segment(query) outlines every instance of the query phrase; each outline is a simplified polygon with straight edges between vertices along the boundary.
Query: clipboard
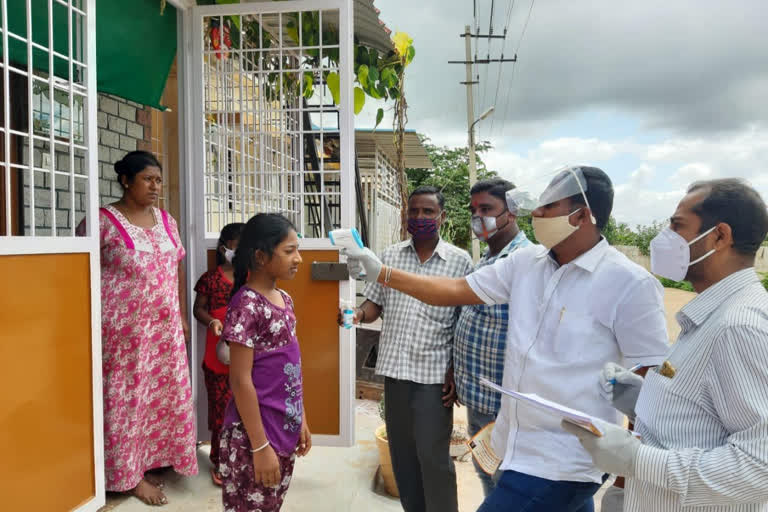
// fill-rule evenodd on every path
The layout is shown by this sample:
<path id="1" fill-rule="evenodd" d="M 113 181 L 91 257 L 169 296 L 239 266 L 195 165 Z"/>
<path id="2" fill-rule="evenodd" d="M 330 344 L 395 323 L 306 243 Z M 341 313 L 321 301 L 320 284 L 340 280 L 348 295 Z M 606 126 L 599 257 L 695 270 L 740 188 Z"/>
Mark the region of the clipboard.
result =
<path id="1" fill-rule="evenodd" d="M 563 420 L 578 426 L 598 437 L 603 437 L 603 432 L 595 418 L 581 411 L 567 407 L 558 403 L 548 400 L 531 393 L 521 393 L 504 388 L 482 377 L 478 378 L 482 384 L 488 387 L 536 408 L 559 417 Z"/>

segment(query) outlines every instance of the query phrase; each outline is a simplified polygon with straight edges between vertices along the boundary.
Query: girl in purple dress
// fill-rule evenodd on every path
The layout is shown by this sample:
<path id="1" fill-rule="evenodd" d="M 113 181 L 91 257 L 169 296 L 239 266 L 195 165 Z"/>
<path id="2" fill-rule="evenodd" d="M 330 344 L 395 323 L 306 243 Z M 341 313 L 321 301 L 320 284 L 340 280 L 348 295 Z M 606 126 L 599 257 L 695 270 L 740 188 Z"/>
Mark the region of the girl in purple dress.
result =
<path id="1" fill-rule="evenodd" d="M 294 225 L 283 216 L 275 214 L 258 214 L 249 220 L 244 229 L 234 259 L 234 288 L 221 337 L 230 344 L 230 384 L 233 395 L 225 413 L 220 443 L 220 472 L 222 479 L 224 512 L 264 512 L 279 511 L 290 482 L 296 455 L 305 456 L 311 448 L 311 437 L 302 404 L 302 378 L 300 353 L 296 332 L 296 321 L 291 296 L 276 287 L 277 279 L 293 279 L 302 260 L 298 250 L 299 240 Z"/>

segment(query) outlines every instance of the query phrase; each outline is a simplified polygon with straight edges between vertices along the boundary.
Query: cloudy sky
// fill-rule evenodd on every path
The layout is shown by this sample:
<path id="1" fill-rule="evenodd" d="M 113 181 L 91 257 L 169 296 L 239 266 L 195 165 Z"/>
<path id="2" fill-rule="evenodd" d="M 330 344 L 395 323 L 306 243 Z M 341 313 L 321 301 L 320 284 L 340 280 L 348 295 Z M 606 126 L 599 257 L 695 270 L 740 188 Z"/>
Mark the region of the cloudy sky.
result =
<path id="1" fill-rule="evenodd" d="M 504 176 L 515 179 L 550 171 L 564 164 L 589 164 L 601 167 L 612 177 L 616 190 L 615 217 L 632 225 L 668 218 L 691 180 L 724 176 L 747 177 L 768 199 L 768 47 L 765 34 L 768 5 L 764 0 L 687 0 L 638 2 L 609 0 L 532 0 L 515 0 L 508 19 L 512 0 L 494 0 L 494 34 L 508 26 L 507 42 L 491 41 L 491 58 L 498 57 L 503 43 L 506 58 L 518 51 L 518 64 L 479 66 L 480 84 L 474 89 L 477 114 L 494 104 L 495 114 L 478 124 L 480 139 L 491 141 L 495 149 L 484 157 L 489 166 Z M 375 0 L 388 27 L 411 34 L 418 55 L 406 74 L 409 127 L 427 134 L 437 145 L 466 145 L 466 96 L 463 66 L 446 64 L 448 60 L 464 60 L 463 26 L 474 24 L 472 0 Z M 492 0 L 476 0 L 482 34 L 488 31 Z M 376 105 L 369 104 L 358 120 L 358 126 L 373 126 Z M 488 55 L 488 42 L 479 41 L 478 56 Z M 530 17 L 524 37 L 520 37 L 530 10 Z M 391 127 L 391 117 L 383 122 Z"/>

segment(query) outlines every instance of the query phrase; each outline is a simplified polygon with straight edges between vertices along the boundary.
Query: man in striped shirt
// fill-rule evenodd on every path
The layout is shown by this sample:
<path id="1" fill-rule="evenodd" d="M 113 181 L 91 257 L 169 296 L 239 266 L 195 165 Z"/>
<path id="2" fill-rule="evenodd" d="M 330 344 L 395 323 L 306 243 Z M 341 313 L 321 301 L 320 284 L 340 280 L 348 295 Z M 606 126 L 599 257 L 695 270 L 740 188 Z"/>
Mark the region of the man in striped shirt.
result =
<path id="1" fill-rule="evenodd" d="M 670 512 L 694 510 L 698 512 L 747 512 L 768 511 L 768 296 L 754 269 L 755 254 L 768 233 L 768 216 L 766 205 L 757 192 L 740 179 L 726 179 L 695 183 L 680 203 L 668 227 L 651 244 L 652 271 L 669 278 L 690 281 L 699 295 L 677 314 L 682 331 L 663 365 L 647 373 L 645 380 L 609 363 L 601 375 L 601 385 L 618 408 L 636 417 L 635 426 L 641 440 L 613 425 L 603 424 L 605 435 L 598 438 L 573 427 L 566 427 L 578 436 L 598 467 L 606 471 L 628 477 L 625 512 Z"/>

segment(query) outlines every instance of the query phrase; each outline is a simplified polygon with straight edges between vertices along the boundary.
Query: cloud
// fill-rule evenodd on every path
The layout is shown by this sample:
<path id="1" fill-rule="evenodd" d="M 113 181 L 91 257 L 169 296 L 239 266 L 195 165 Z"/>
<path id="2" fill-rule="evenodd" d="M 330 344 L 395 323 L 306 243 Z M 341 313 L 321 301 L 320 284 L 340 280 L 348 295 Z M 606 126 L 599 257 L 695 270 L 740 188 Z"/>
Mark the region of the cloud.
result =
<path id="1" fill-rule="evenodd" d="M 655 177 L 656 173 L 655 169 L 651 165 L 644 163 L 631 173 L 631 184 L 634 186 L 645 186 L 649 184 Z"/>
<path id="2" fill-rule="evenodd" d="M 550 0 L 536 3 L 519 53 L 513 80 L 511 64 L 505 65 L 494 117 L 498 127 L 504 120 L 513 134 L 530 133 L 529 124 L 562 120 L 584 110 L 604 108 L 637 117 L 647 129 L 661 129 L 680 134 L 703 133 L 740 130 L 751 122 L 768 119 L 768 102 L 764 101 L 768 85 L 768 46 L 765 42 L 765 21 L 768 17 L 768 2 L 757 0 L 724 3 L 693 0 L 635 2 Z M 472 23 L 472 3 L 465 0 L 376 0 L 389 27 L 411 33 L 418 56 L 408 71 L 406 89 L 410 102 L 410 117 L 414 127 L 466 128 L 465 88 L 457 82 L 465 79 L 463 66 L 446 64 L 448 60 L 464 60 L 463 39 L 459 37 L 465 23 Z M 476 112 L 493 104 L 499 66 L 494 64 L 478 70 L 481 82 L 476 91 Z M 528 0 L 517 0 L 512 13 L 504 57 L 512 56 L 530 6 Z M 507 2 L 496 2 L 495 31 L 501 33 Z M 487 32 L 488 0 L 477 0 L 483 14 L 482 32 Z M 502 42 L 492 41 L 489 52 L 498 58 Z M 487 41 L 479 41 L 479 57 L 488 53 Z M 510 105 L 504 119 L 503 103 Z"/>
<path id="3" fill-rule="evenodd" d="M 535 186 L 536 176 L 546 176 L 564 163 L 597 165 L 605 170 L 613 180 L 615 189 L 614 215 L 618 220 L 632 225 L 649 223 L 667 218 L 674 210 L 677 203 L 684 195 L 688 185 L 697 180 L 730 177 L 741 177 L 747 179 L 768 200 L 768 126 L 755 125 L 742 132 L 728 136 L 717 135 L 673 138 L 651 143 L 640 143 L 633 140 L 603 140 L 595 138 L 559 138 L 544 140 L 523 153 L 512 151 L 496 150 L 483 157 L 487 165 L 520 186 Z"/>

